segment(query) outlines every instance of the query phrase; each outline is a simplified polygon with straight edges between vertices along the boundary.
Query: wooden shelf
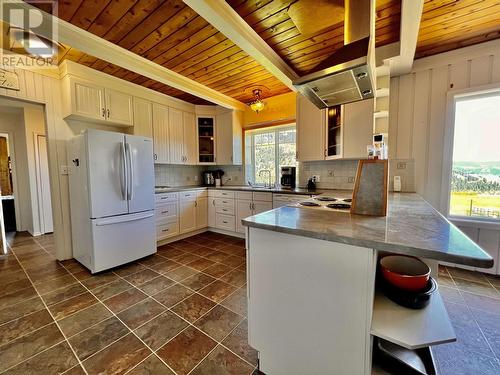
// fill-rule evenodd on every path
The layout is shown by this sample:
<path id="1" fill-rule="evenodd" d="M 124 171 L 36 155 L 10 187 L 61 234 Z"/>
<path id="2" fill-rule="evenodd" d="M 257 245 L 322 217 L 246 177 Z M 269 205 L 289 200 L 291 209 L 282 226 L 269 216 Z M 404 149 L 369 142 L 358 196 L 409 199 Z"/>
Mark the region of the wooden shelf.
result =
<path id="1" fill-rule="evenodd" d="M 431 298 L 430 304 L 423 309 L 415 310 L 403 307 L 391 301 L 379 291 L 376 292 L 374 301 L 371 331 L 372 336 L 379 337 L 409 349 L 415 349 L 456 341 L 456 337 L 443 302 L 438 289 Z"/>

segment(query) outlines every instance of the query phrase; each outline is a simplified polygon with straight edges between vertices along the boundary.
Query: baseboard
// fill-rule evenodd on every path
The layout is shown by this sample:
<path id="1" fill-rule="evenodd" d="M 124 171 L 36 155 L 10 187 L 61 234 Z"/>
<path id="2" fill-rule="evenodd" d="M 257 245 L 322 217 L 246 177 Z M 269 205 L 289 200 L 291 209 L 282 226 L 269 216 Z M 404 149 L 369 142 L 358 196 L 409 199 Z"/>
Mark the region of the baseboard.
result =
<path id="1" fill-rule="evenodd" d="M 235 237 L 241 238 L 245 239 L 245 234 L 241 233 L 223 230 L 211 227 L 207 227 L 209 228 L 204 228 L 194 231 L 187 233 L 182 234 L 177 236 L 165 239 L 157 242 L 157 247 L 191 237 L 196 235 L 202 233 L 209 231 Z"/>
<path id="2" fill-rule="evenodd" d="M 234 237 L 243 238 L 243 239 L 245 238 L 245 234 L 243 233 L 228 231 L 215 228 L 211 227 L 209 227 L 208 230 L 213 232 L 223 234 Z"/>

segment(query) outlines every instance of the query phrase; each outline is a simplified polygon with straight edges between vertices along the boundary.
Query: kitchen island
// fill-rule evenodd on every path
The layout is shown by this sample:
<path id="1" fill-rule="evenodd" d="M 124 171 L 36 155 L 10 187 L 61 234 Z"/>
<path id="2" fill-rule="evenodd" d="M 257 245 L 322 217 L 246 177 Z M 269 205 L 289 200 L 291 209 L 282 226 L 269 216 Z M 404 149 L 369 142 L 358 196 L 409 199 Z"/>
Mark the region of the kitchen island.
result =
<path id="1" fill-rule="evenodd" d="M 416 349 L 453 341 L 455 337 L 439 292 L 433 294 L 430 305 L 422 310 L 409 310 L 395 304 L 376 291 L 376 265 L 380 254 L 389 253 L 412 255 L 420 258 L 430 265 L 437 278 L 437 261 L 445 261 L 484 268 L 493 267 L 493 259 L 478 246 L 416 194 L 402 193 L 389 195 L 388 212 L 387 217 L 368 217 L 341 212 L 293 207 L 283 207 L 244 219 L 243 223 L 247 228 L 247 255 L 249 344 L 259 351 L 260 370 L 268 375 L 287 374 L 371 374 L 374 336 L 391 341 L 408 349 Z"/>

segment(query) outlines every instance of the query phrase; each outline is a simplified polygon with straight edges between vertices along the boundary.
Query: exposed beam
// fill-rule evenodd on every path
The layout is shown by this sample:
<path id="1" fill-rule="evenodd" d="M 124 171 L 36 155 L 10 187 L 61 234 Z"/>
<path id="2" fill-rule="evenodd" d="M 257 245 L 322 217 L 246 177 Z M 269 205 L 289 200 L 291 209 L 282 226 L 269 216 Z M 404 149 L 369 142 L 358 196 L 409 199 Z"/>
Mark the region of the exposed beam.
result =
<path id="1" fill-rule="evenodd" d="M 391 76 L 396 76 L 409 73 L 412 69 L 415 53 L 423 8 L 424 0 L 402 0 L 401 9 L 400 32 L 400 47 L 399 56 L 392 58 L 390 61 Z"/>
<path id="2" fill-rule="evenodd" d="M 296 91 L 292 83 L 294 79 L 299 78 L 297 74 L 238 14 L 226 1 L 218 0 L 182 0 L 191 8 L 213 26 L 265 68 L 284 84 L 292 90 Z"/>
<path id="3" fill-rule="evenodd" d="M 57 27 L 57 41 L 90 55 L 134 72 L 172 87 L 225 107 L 234 109 L 243 110 L 247 107 L 245 104 L 239 101 L 201 84 L 191 79 L 185 77 L 175 72 L 125 49 L 119 46 L 56 17 Z M 44 20 L 48 20 L 54 17 L 20 0 L 10 0 L 26 10 L 31 10 L 42 13 Z M 50 40 L 54 38 L 50 28 L 37 27 L 37 34 Z M 3 21 L 8 22 L 7 15 L 2 12 Z"/>

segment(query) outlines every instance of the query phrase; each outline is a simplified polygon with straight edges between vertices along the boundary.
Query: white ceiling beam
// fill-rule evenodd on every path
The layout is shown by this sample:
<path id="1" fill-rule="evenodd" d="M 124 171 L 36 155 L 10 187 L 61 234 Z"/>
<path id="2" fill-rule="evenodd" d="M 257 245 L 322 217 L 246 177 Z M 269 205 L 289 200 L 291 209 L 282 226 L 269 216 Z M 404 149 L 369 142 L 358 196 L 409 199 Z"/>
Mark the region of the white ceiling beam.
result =
<path id="1" fill-rule="evenodd" d="M 259 63 L 290 89 L 296 91 L 292 83 L 294 79 L 298 78 L 297 74 L 238 14 L 226 1 L 218 0 L 183 0 L 186 4 L 229 39 Z"/>
<path id="2" fill-rule="evenodd" d="M 422 15 L 424 0 L 402 0 L 401 8 L 400 39 L 400 47 L 399 56 L 390 59 L 391 76 L 396 76 L 409 73 L 412 69 L 417 43 L 421 17 Z"/>
<path id="3" fill-rule="evenodd" d="M 237 100 L 181 75 L 175 72 L 125 49 L 119 46 L 71 24 L 63 20 L 56 18 L 57 26 L 57 33 L 55 42 L 59 42 L 74 48 L 82 52 L 129 70 L 136 73 L 157 81 L 174 88 L 196 96 L 227 108 L 242 110 L 246 108 L 245 104 Z M 41 36 L 51 40 L 54 38 L 49 27 L 45 28 L 41 27 L 36 30 Z M 40 10 L 20 0 L 10 0 L 17 3 L 26 10 L 30 9 L 38 11 Z M 44 20 L 52 19 L 53 16 L 41 11 Z M 8 22 L 7 15 L 2 12 L 2 17 L 4 22 Z"/>

